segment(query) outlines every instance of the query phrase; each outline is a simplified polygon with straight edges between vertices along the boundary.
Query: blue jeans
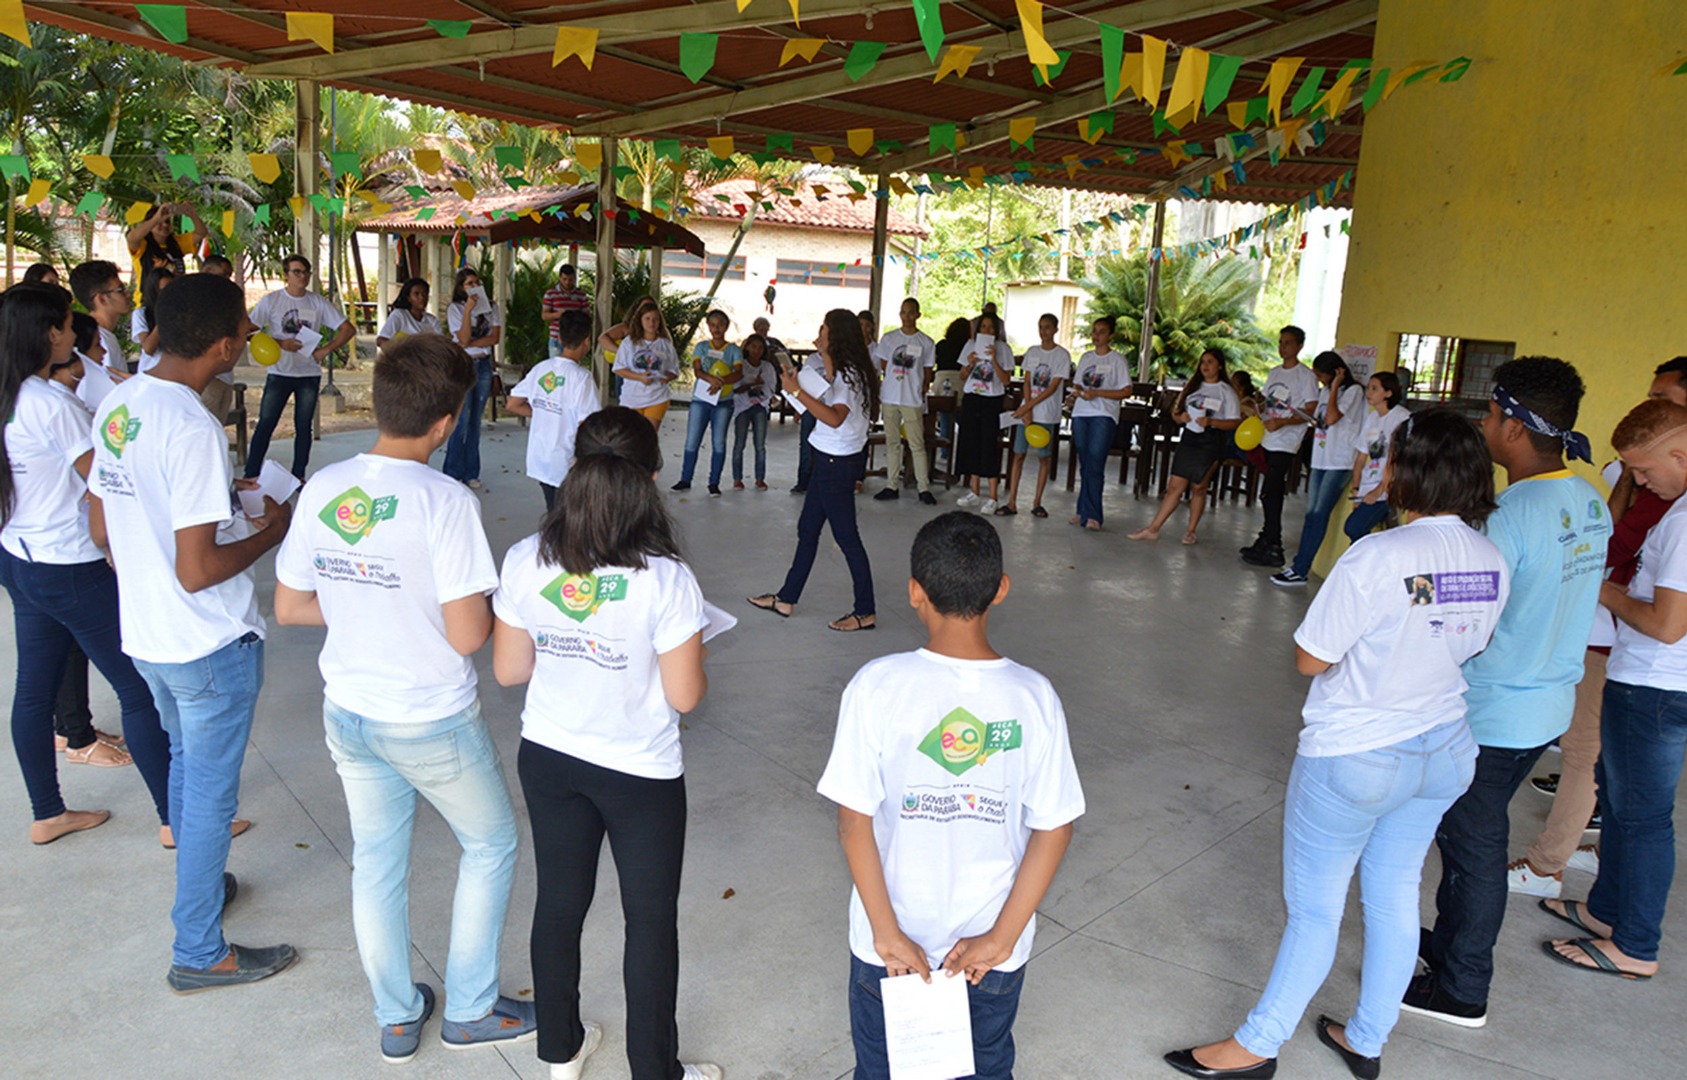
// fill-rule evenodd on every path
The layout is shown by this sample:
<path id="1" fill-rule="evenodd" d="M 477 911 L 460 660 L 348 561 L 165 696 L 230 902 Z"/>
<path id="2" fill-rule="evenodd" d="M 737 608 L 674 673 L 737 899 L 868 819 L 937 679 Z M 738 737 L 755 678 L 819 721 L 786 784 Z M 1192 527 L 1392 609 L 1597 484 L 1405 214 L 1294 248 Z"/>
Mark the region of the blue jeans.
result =
<path id="1" fill-rule="evenodd" d="M 476 703 L 454 716 L 422 723 L 383 723 L 323 701 L 327 745 L 343 784 L 354 843 L 352 884 L 353 922 L 362 963 L 375 997 L 375 1020 L 383 1026 L 412 1022 L 422 1014 L 422 1000 L 412 981 L 409 888 L 411 839 L 418 792 L 433 805 L 453 831 L 462 849 L 453 901 L 444 1018 L 460 1023 L 485 1017 L 498 997 L 499 957 L 516 863 L 517 831 L 509 792 L 498 753 Z"/>
<path id="2" fill-rule="evenodd" d="M 766 469 L 766 439 L 768 427 L 768 411 L 764 406 L 756 405 L 737 415 L 733 421 L 733 477 L 735 481 L 742 481 L 745 442 L 747 433 L 753 437 L 754 451 L 754 473 L 756 481 L 765 481 Z"/>
<path id="3" fill-rule="evenodd" d="M 874 615 L 876 611 L 869 559 L 859 533 L 856 515 L 854 484 L 862 476 L 865 460 L 865 450 L 846 456 L 836 456 L 814 450 L 814 470 L 799 518 L 797 547 L 785 581 L 777 595 L 778 599 L 794 605 L 799 601 L 817 554 L 822 527 L 828 524 L 849 568 L 854 588 L 854 607 L 851 614 L 864 617 Z"/>
<path id="4" fill-rule="evenodd" d="M 1025 972 L 1024 967 L 1008 972 L 992 970 L 976 985 L 967 988 L 973 1038 L 975 1078 L 979 1080 L 1012 1080 L 1015 1053 L 1012 1029 L 1017 1013 Z M 880 980 L 888 976 L 886 968 L 865 963 L 851 953 L 849 995 L 852 1035 L 856 1056 L 854 1080 L 890 1080 Z M 948 978 L 942 971 L 933 970 L 932 979 Z"/>
<path id="5" fill-rule="evenodd" d="M 469 389 L 453 430 L 448 440 L 442 470 L 446 475 L 463 482 L 479 479 L 481 470 L 480 451 L 480 428 L 486 405 L 491 395 L 493 366 L 491 357 L 476 357 L 475 361 L 477 380 Z"/>
<path id="6" fill-rule="evenodd" d="M 1249 1052 L 1271 1058 L 1291 1036 L 1333 963 L 1350 880 L 1358 866 L 1364 915 L 1364 949 L 1359 1003 L 1345 1030 L 1354 1051 L 1377 1057 L 1398 1018 L 1401 1000 L 1415 968 L 1418 940 L 1419 887 L 1426 853 L 1440 817 L 1470 785 L 1478 749 L 1466 723 L 1461 719 L 1385 748 L 1345 755 L 1295 758 L 1284 809 L 1283 890 L 1289 917 L 1267 987 L 1235 1037 Z"/>
<path id="7" fill-rule="evenodd" d="M 1080 485 L 1076 512 L 1081 524 L 1090 520 L 1102 523 L 1102 498 L 1105 481 L 1106 461 L 1115 437 L 1117 422 L 1106 416 L 1073 417 L 1071 437 L 1073 452 L 1078 455 Z"/>
<path id="8" fill-rule="evenodd" d="M 47 564 L 21 560 L 0 548 L 0 581 L 12 598 L 18 662 L 11 716 L 12 740 L 36 821 L 54 817 L 66 811 L 59 787 L 53 740 L 53 713 L 66 670 L 66 658 L 77 645 L 97 667 L 119 696 L 126 745 L 151 793 L 162 823 L 167 823 L 170 748 L 148 689 L 120 644 L 117 576 L 104 560 L 80 564 Z"/>
<path id="9" fill-rule="evenodd" d="M 1595 772 L 1600 802 L 1606 816 L 1601 840 L 1599 875 L 1588 897 L 1589 914 L 1613 927 L 1613 941 L 1622 952 L 1637 960 L 1656 961 L 1664 913 L 1674 874 L 1676 856 L 1673 811 L 1687 743 L 1687 694 L 1608 680 L 1604 690 L 1600 756 Z"/>
<path id="10" fill-rule="evenodd" d="M 244 475 L 249 479 L 259 476 L 272 436 L 290 396 L 294 402 L 294 453 L 292 473 L 303 481 L 310 456 L 313 434 L 313 421 L 321 385 L 320 376 L 286 376 L 271 373 L 267 376 L 261 400 L 258 420 L 250 441 Z"/>
<path id="11" fill-rule="evenodd" d="M 709 485 L 718 486 L 725 463 L 727 451 L 727 437 L 734 407 L 729 398 L 725 403 L 714 404 L 693 397 L 688 408 L 688 425 L 680 481 L 688 484 L 692 481 L 705 431 L 709 433 L 711 442 Z"/>
<path id="12" fill-rule="evenodd" d="M 1389 507 L 1385 500 L 1368 504 L 1360 502 L 1354 504 L 1344 524 L 1344 533 L 1350 541 L 1355 542 L 1367 535 L 1386 519 Z"/>
<path id="13" fill-rule="evenodd" d="M 1292 570 L 1304 577 L 1309 573 L 1314 559 L 1326 536 L 1329 519 L 1334 507 L 1347 488 L 1347 481 L 1351 474 L 1351 469 L 1315 469 L 1311 471 L 1308 507 L 1296 554 L 1292 562 Z"/>
<path id="14" fill-rule="evenodd" d="M 810 445 L 809 437 L 815 428 L 817 421 L 811 412 L 806 412 L 801 415 L 799 422 L 799 460 L 796 487 L 805 490 L 808 486 L 813 472 L 816 453 Z"/>
<path id="15" fill-rule="evenodd" d="M 230 829 L 237 808 L 241 770 L 263 677 L 263 641 L 253 632 L 204 657 L 185 663 L 160 664 L 137 660 L 134 665 L 149 687 L 171 745 L 169 815 L 176 844 L 176 893 L 172 916 L 175 927 L 174 964 L 191 969 L 210 969 L 229 953 L 222 934 L 223 880 L 230 843 Z"/>
<path id="16" fill-rule="evenodd" d="M 1436 894 L 1437 915 L 1425 959 L 1434 971 L 1440 988 L 1457 1001 L 1473 1005 L 1486 1004 L 1493 973 L 1493 952 L 1506 912 L 1508 889 L 1509 802 L 1545 749 L 1544 745 L 1532 748 L 1480 747 L 1473 784 L 1443 816 L 1435 837 L 1442 861 L 1442 878 Z"/>

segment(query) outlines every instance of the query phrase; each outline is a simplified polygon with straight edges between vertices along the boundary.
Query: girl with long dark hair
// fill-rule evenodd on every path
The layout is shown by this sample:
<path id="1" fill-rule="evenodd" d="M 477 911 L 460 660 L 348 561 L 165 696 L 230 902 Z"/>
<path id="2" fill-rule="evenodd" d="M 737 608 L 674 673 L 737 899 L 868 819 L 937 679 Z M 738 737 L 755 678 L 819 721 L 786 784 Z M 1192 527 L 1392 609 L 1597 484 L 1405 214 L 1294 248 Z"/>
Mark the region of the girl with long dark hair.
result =
<path id="1" fill-rule="evenodd" d="M 464 266 L 456 274 L 447 320 L 449 333 L 475 362 L 477 378 L 466 399 L 446 448 L 442 471 L 477 490 L 481 488 L 480 428 L 487 401 L 491 396 L 493 373 L 493 349 L 502 338 L 503 316 L 497 303 L 489 297 L 477 272 Z"/>
<path id="2" fill-rule="evenodd" d="M 1274 585 L 1297 588 L 1306 584 L 1312 563 L 1324 541 L 1332 511 L 1346 489 L 1365 408 L 1365 392 L 1340 354 L 1329 350 L 1319 353 L 1311 365 L 1320 387 L 1313 437 L 1308 508 L 1293 562 L 1271 578 Z"/>
<path id="3" fill-rule="evenodd" d="M 751 605 L 787 618 L 798 602 L 816 558 L 822 527 L 828 524 L 850 570 L 854 591 L 853 611 L 829 623 L 832 630 L 847 632 L 876 628 L 876 610 L 870 564 L 858 530 L 854 497 L 855 484 L 864 474 L 869 421 L 879 406 L 879 374 L 870 356 L 858 317 L 844 308 L 829 310 L 816 337 L 816 349 L 823 362 L 827 387 L 818 397 L 802 385 L 795 371 L 784 372 L 781 385 L 818 421 L 809 438 L 816 460 L 799 519 L 797 547 L 785 581 L 778 591 L 750 598 Z"/>
<path id="4" fill-rule="evenodd" d="M 1129 540 L 1158 541 L 1160 531 L 1181 503 L 1185 490 L 1190 492 L 1189 524 L 1181 542 L 1187 546 L 1197 543 L 1197 528 L 1206 504 L 1210 475 L 1230 446 L 1231 433 L 1241 422 L 1241 405 L 1227 373 L 1224 354 L 1211 347 L 1202 353 L 1197 370 L 1180 392 L 1172 408 L 1172 419 L 1184 428 L 1172 462 L 1167 490 L 1157 514 L 1148 526 L 1128 535 Z"/>
<path id="5" fill-rule="evenodd" d="M 601 1028 L 580 1017 L 581 933 L 594 894 L 600 848 L 607 833 L 619 877 L 625 927 L 626 1045 L 633 1080 L 720 1080 L 718 1066 L 679 1064 L 676 1009 L 679 966 L 677 912 L 686 823 L 686 799 L 678 716 L 697 707 L 707 690 L 702 633 L 706 621 L 701 591 L 682 555 L 655 479 L 662 458 L 654 427 L 631 408 L 614 407 L 594 413 L 579 426 L 573 463 L 539 532 L 510 548 L 494 600 L 494 672 L 503 686 L 529 682 L 517 765 L 534 837 L 537 895 L 531 942 L 540 1059 L 552 1063 L 552 1076 L 576 1077 L 601 1038 Z"/>
<path id="6" fill-rule="evenodd" d="M 73 643 L 94 663 L 119 696 L 126 745 L 149 788 L 162 823 L 168 823 L 169 745 L 147 686 L 121 647 L 116 576 L 90 535 L 83 507 L 92 455 L 91 420 L 71 389 L 51 379 L 54 369 L 75 361 L 70 294 L 57 287 L 19 284 L 0 297 L 0 416 L 8 417 L 0 454 L 0 583 L 12 595 L 18 670 L 11 717 L 13 744 L 34 811 L 29 839 L 39 845 L 104 823 L 110 812 L 67 810 L 59 788 L 54 749 L 53 711 Z"/>
<path id="7" fill-rule="evenodd" d="M 166 266 L 157 266 L 146 271 L 142 279 L 141 290 L 141 305 L 131 313 L 131 338 L 140 349 L 140 357 L 135 371 L 142 374 L 155 366 L 159 360 L 158 343 L 159 334 L 154 311 L 158 295 L 178 276 Z"/>
<path id="8" fill-rule="evenodd" d="M 991 513 L 996 507 L 1001 470 L 1000 418 L 1007 384 L 1011 381 L 1014 363 L 1012 351 L 1005 339 L 999 318 L 987 311 L 976 319 L 976 332 L 962 353 L 962 375 L 964 386 L 955 441 L 952 471 L 969 479 L 969 489 L 956 503 L 963 507 L 978 506 L 983 513 Z M 980 502 L 980 479 L 989 479 L 988 498 Z"/>
<path id="9" fill-rule="evenodd" d="M 376 343 L 378 351 L 384 352 L 390 342 L 407 335 L 432 334 L 442 333 L 438 318 L 429 310 L 430 286 L 428 280 L 418 277 L 412 277 L 404 282 L 398 297 L 390 307 L 388 316 L 379 330 Z"/>

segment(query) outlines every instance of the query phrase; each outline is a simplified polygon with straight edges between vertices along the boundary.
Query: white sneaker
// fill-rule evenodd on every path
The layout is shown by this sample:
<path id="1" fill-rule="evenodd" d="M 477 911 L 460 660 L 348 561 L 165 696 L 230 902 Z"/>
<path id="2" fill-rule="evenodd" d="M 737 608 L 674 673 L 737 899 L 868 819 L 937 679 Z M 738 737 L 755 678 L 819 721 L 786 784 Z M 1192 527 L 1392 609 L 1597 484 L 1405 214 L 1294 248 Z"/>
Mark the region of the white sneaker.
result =
<path id="1" fill-rule="evenodd" d="M 724 1070 L 718 1065 L 710 1063 L 685 1063 L 683 1067 L 683 1080 L 724 1080 Z"/>
<path id="2" fill-rule="evenodd" d="M 594 1021 L 583 1021 L 584 1038 L 580 1049 L 572 1060 L 564 1063 L 552 1063 L 550 1070 L 551 1080 L 580 1080 L 586 1061 L 602 1042 L 602 1027 Z"/>
<path id="3" fill-rule="evenodd" d="M 956 501 L 956 505 L 962 507 L 971 507 L 979 503 L 980 497 L 974 492 L 968 491 Z"/>
<path id="4" fill-rule="evenodd" d="M 998 501 L 994 499 L 986 499 L 980 506 L 980 512 L 984 514 L 990 514 L 995 510 L 998 505 Z"/>
<path id="5" fill-rule="evenodd" d="M 1508 887 L 1511 892 L 1547 898 L 1559 898 L 1562 886 L 1562 874 L 1545 876 L 1538 873 L 1529 865 L 1526 859 L 1519 859 L 1508 866 Z"/>
<path id="6" fill-rule="evenodd" d="M 478 478 L 467 481 L 467 486 L 474 490 L 483 490 L 483 484 Z"/>
<path id="7" fill-rule="evenodd" d="M 1600 855 L 1596 845 L 1585 845 L 1579 846 L 1566 862 L 1569 868 L 1589 873 L 1597 876 L 1599 872 Z"/>

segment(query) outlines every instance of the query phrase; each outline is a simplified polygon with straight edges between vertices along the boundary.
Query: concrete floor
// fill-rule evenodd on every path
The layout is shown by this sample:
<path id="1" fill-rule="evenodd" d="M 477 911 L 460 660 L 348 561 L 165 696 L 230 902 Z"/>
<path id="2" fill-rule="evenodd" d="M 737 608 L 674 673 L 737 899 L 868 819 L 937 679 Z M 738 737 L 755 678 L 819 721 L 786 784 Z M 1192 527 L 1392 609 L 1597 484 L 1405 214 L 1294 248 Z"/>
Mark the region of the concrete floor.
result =
<path id="1" fill-rule="evenodd" d="M 1000 520 L 1014 591 L 991 624 L 998 649 L 1050 675 L 1062 695 L 1090 808 L 1044 907 L 1018 1030 L 1021 1078 L 1164 1077 L 1163 1051 L 1224 1036 L 1238 1024 L 1266 981 L 1280 932 L 1280 808 L 1306 682 L 1293 672 L 1289 642 L 1310 594 L 1276 589 L 1234 554 L 1256 531 L 1259 512 L 1225 503 L 1208 517 L 1199 547 L 1180 547 L 1181 516 L 1158 546 L 1122 541 L 1153 509 L 1110 488 L 1108 532 L 1096 536 L 1065 525 L 1073 503 L 1062 486 L 1047 499 L 1052 518 Z M 304 957 L 293 971 L 254 987 L 179 999 L 166 990 L 173 880 L 143 788 L 131 770 L 62 769 L 69 803 L 114 811 L 108 826 L 38 850 L 26 843 L 26 804 L 12 755 L 0 755 L 0 783 L 15 825 L 0 832 L 0 1012 L 6 1019 L 4 1076 L 281 1077 L 384 1077 L 349 914 L 350 843 L 341 791 L 321 738 L 317 631 L 274 628 L 267 646 L 267 681 L 245 769 L 241 809 L 257 826 L 234 844 L 230 865 L 243 885 L 226 925 L 233 941 L 296 944 Z M 914 501 L 859 503 L 877 574 L 882 632 L 843 637 L 823 625 L 850 607 L 843 560 L 828 544 L 797 616 L 787 623 L 748 610 L 741 598 L 777 587 L 793 546 L 795 425 L 775 426 L 770 436 L 773 491 L 670 497 L 704 590 L 744 621 L 710 646 L 711 691 L 684 735 L 692 816 L 681 915 L 683 958 L 679 1028 L 686 1057 L 718 1061 L 738 1080 L 848 1077 L 852 1064 L 846 1001 L 848 875 L 835 840 L 833 808 L 813 791 L 828 754 L 840 690 L 862 661 L 923 643 L 902 596 L 911 535 L 932 513 Z M 1475 1032 L 1404 1016 L 1385 1053 L 1391 1077 L 1676 1076 L 1687 991 L 1671 969 L 1648 985 L 1571 974 L 1537 951 L 1564 927 L 1516 897 L 1499 945 L 1489 1027 Z M 607 1031 L 588 1078 L 625 1078 L 618 896 L 607 858 L 586 939 L 585 1008 Z M 423 809 L 416 828 L 413 918 L 416 976 L 441 986 L 456 847 L 440 818 Z M 541 493 L 520 474 L 525 434 L 506 419 L 485 433 L 485 521 L 498 554 L 536 525 Z M 1281 1060 L 1284 1077 L 1345 1077 L 1311 1026 L 1320 1010 L 1344 1017 L 1356 994 L 1361 942 L 1355 898 L 1334 971 Z M 543 1077 L 533 1046 L 447 1054 L 431 1025 L 408 1076 Z M 505 992 L 530 992 L 526 944 L 534 878 L 525 841 L 504 951 Z M 481 652 L 482 698 L 512 776 L 522 690 L 498 688 Z M 1514 807 L 1514 847 L 1520 852 L 1545 818 L 1547 799 L 1525 788 Z M 338 460 L 368 447 L 372 432 L 327 437 L 315 462 Z M 104 727 L 116 726 L 113 697 L 97 678 L 95 710 Z M 678 415 L 664 428 L 673 479 L 684 420 Z M 268 557 L 258 575 L 266 608 L 274 585 Z M 1568 894 L 1582 896 L 1590 879 L 1570 871 Z M 1680 931 L 1680 902 L 1665 931 Z"/>

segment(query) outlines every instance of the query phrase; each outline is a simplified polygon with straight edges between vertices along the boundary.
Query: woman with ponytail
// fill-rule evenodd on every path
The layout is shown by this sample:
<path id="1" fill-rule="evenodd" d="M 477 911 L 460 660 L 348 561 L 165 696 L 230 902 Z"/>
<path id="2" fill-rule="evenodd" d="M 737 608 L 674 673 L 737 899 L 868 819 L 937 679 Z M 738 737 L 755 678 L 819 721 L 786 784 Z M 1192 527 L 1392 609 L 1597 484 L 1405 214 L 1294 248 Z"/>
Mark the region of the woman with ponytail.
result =
<path id="1" fill-rule="evenodd" d="M 494 669 L 501 685 L 528 684 L 517 765 L 534 837 L 537 891 L 531 946 L 540 1058 L 551 1063 L 551 1077 L 575 1079 L 602 1037 L 601 1027 L 580 1017 L 581 933 L 595 888 L 599 850 L 607 833 L 618 873 L 625 924 L 626 1044 L 633 1080 L 720 1080 L 717 1065 L 679 1063 L 676 1018 L 678 974 L 677 904 L 687 818 L 678 715 L 696 708 L 707 689 L 702 632 L 706 621 L 701 590 L 682 556 L 655 480 L 662 459 L 654 425 L 631 408 L 614 407 L 592 414 L 579 426 L 573 463 L 539 532 L 510 548 L 494 600 Z"/>

